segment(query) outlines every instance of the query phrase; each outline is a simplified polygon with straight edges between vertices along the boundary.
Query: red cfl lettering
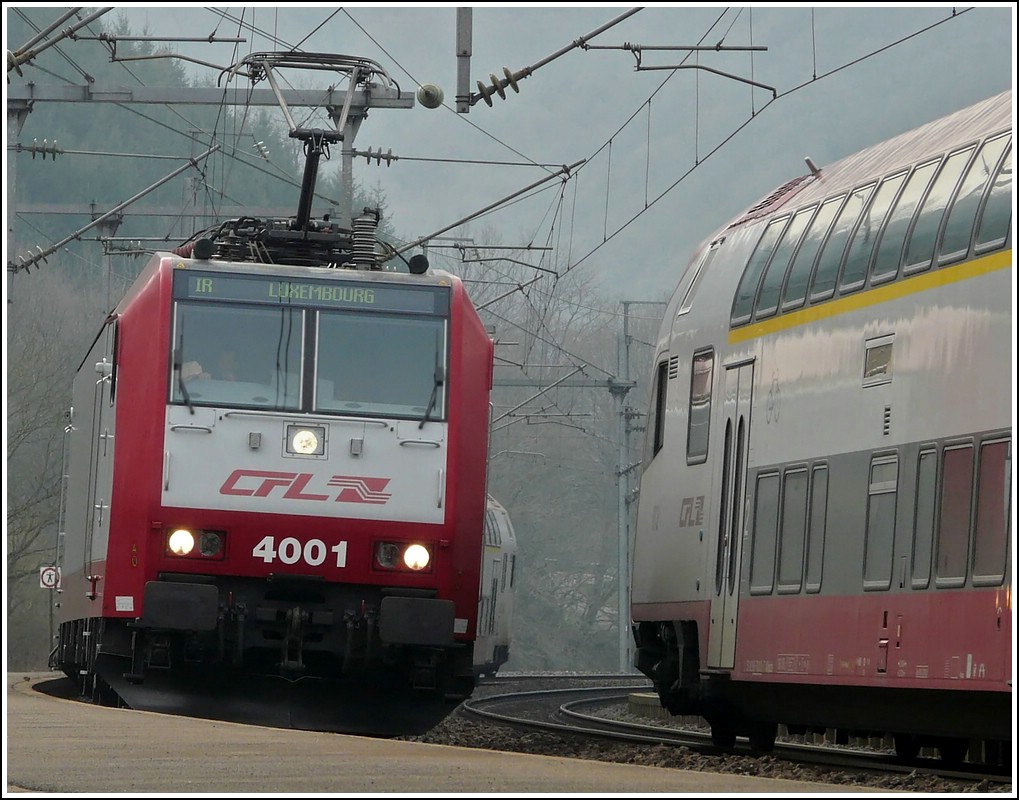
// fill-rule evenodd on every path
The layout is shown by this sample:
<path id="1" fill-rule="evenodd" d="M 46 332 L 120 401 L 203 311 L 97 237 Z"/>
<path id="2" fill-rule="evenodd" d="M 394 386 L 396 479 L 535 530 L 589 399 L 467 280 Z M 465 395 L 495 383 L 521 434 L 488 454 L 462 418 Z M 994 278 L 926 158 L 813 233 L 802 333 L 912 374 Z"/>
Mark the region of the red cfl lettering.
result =
<path id="1" fill-rule="evenodd" d="M 237 469 L 232 472 L 220 489 L 221 494 L 231 495 L 264 497 L 268 496 L 273 489 L 279 487 L 288 487 L 283 497 L 290 499 L 309 500 L 327 500 L 329 496 L 301 493 L 313 476 L 309 474 Z M 238 485 L 242 478 L 249 478 L 262 479 L 256 488 L 247 488 Z"/>
<path id="2" fill-rule="evenodd" d="M 283 499 L 326 501 L 330 499 L 330 495 L 311 493 L 304 490 L 314 478 L 314 474 L 255 470 L 235 469 L 219 489 L 220 494 L 251 497 L 267 497 L 276 489 L 285 489 Z M 392 495 L 383 491 L 389 483 L 389 478 L 333 476 L 327 485 L 341 488 L 335 502 L 378 504 L 386 504 Z"/>

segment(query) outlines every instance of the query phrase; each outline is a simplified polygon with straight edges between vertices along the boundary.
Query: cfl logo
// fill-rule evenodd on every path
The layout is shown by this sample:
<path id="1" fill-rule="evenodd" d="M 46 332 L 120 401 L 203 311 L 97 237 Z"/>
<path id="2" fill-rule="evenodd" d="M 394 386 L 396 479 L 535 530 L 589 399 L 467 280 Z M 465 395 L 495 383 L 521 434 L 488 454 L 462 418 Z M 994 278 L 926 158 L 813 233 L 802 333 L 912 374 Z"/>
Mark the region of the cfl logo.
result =
<path id="1" fill-rule="evenodd" d="M 333 475 L 320 491 L 315 491 L 315 474 L 307 473 L 238 469 L 233 471 L 219 489 L 220 495 L 258 497 L 280 496 L 284 499 L 306 501 L 325 501 L 385 505 L 393 495 L 385 491 L 391 478 Z"/>

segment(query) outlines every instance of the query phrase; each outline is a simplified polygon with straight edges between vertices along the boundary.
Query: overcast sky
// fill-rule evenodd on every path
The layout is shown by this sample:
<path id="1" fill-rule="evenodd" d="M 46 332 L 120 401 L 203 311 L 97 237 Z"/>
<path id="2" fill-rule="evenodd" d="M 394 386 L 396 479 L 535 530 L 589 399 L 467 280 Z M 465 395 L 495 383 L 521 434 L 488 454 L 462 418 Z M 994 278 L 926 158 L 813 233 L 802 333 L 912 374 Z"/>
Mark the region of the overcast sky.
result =
<path id="1" fill-rule="evenodd" d="M 446 97 L 443 108 L 371 111 L 353 143 L 356 149 L 388 150 L 405 159 L 387 167 L 355 160 L 355 179 L 368 186 L 381 185 L 394 228 L 409 239 L 435 232 L 549 175 L 547 166 L 586 161 L 566 187 L 557 179 L 505 209 L 443 235 L 481 237 L 494 229 L 504 245 L 559 244 L 559 272 L 569 264 L 621 299 L 640 300 L 669 292 L 695 247 L 729 219 L 786 181 L 806 172 L 804 156 L 821 166 L 873 143 L 1012 87 L 1015 70 L 1015 8 L 1011 3 L 970 6 L 777 7 L 766 4 L 746 7 L 653 5 L 626 16 L 635 6 L 481 6 L 473 9 L 470 89 L 489 77 L 538 65 L 515 92 L 457 115 L 456 6 L 418 5 L 393 6 L 333 5 L 210 7 L 191 4 L 116 6 L 135 32 L 154 35 L 244 37 L 244 44 L 175 45 L 178 52 L 224 66 L 251 52 L 292 48 L 367 57 L 381 64 L 404 92 L 426 82 L 440 85 Z M 326 87 L 330 73 L 286 72 L 293 85 Z M 622 45 L 641 45 L 641 67 L 686 66 L 683 70 L 637 69 L 637 56 Z M 675 48 L 719 43 L 729 50 L 690 51 Z M 617 19 L 621 21 L 586 41 L 590 48 L 570 46 Z M 214 80 L 217 70 L 191 65 L 192 74 Z"/>

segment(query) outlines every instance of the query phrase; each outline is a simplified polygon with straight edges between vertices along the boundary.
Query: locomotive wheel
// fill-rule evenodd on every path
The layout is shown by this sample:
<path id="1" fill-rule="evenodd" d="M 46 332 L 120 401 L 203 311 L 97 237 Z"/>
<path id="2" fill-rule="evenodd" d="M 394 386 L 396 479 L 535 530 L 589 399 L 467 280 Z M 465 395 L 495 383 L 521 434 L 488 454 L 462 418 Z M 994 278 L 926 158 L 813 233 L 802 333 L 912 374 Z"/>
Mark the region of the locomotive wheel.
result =
<path id="1" fill-rule="evenodd" d="M 715 722 L 711 724 L 711 736 L 712 744 L 719 748 L 729 750 L 734 748 L 736 740 L 736 733 L 735 729 L 730 723 L 724 722 Z"/>
<path id="2" fill-rule="evenodd" d="M 893 738 L 896 755 L 900 760 L 907 761 L 912 761 L 918 757 L 920 749 L 920 744 L 916 736 L 908 734 L 895 734 Z"/>
<path id="3" fill-rule="evenodd" d="M 969 746 L 968 740 L 956 738 L 948 738 L 939 740 L 937 744 L 941 762 L 948 766 L 956 766 L 962 763 L 966 757 Z"/>
<path id="4" fill-rule="evenodd" d="M 777 732 L 777 723 L 761 721 L 751 723 L 748 733 L 750 746 L 753 753 L 770 753 L 774 748 Z"/>

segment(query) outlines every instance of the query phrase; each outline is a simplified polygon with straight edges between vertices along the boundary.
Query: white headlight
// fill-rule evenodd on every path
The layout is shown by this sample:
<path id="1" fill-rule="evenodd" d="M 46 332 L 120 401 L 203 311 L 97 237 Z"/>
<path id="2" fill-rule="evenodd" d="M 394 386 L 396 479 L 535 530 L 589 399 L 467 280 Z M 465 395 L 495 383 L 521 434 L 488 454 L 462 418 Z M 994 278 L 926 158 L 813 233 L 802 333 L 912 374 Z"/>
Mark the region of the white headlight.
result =
<path id="1" fill-rule="evenodd" d="M 417 544 L 409 546 L 404 553 L 404 562 L 409 569 L 416 570 L 421 570 L 427 567 L 430 559 L 429 551 L 424 547 Z"/>
<path id="2" fill-rule="evenodd" d="M 170 534 L 168 541 L 168 546 L 171 552 L 179 556 L 183 556 L 189 554 L 193 549 L 195 545 L 195 539 L 191 532 L 185 529 L 177 529 Z"/>
<path id="3" fill-rule="evenodd" d="M 298 425 L 287 425 L 286 438 L 286 451 L 292 454 L 310 456 L 324 456 L 326 432 L 325 427 Z"/>
<path id="4" fill-rule="evenodd" d="M 312 430 L 303 429 L 296 432 L 292 439 L 292 445 L 294 452 L 302 454 L 312 454 L 318 449 L 318 438 Z"/>

